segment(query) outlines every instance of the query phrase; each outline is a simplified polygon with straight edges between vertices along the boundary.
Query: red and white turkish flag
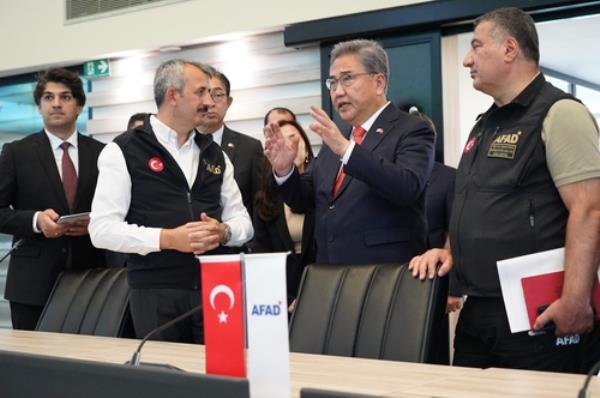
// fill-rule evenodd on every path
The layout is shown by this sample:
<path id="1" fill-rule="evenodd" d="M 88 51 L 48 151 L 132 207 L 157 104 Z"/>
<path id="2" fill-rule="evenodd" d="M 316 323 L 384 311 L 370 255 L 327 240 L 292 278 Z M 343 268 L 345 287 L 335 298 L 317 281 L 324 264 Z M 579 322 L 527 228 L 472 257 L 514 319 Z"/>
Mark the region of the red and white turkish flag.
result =
<path id="1" fill-rule="evenodd" d="M 246 377 L 244 349 L 245 338 L 244 327 L 242 281 L 241 265 L 239 255 L 227 255 L 223 256 L 200 256 L 202 280 L 202 290 L 204 325 L 206 374 L 211 374 Z"/>

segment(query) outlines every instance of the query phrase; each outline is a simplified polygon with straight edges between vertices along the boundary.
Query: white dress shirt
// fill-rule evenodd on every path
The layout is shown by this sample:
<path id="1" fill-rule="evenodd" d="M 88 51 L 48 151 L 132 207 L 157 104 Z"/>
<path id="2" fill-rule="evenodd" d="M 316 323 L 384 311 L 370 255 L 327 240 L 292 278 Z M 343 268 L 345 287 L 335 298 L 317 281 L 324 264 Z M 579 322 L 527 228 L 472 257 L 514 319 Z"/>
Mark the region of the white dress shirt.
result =
<path id="1" fill-rule="evenodd" d="M 89 227 L 90 236 L 94 246 L 120 252 L 144 254 L 160 251 L 160 228 L 148 227 L 127 223 L 125 219 L 131 202 L 131 178 L 128 172 L 123 153 L 117 143 L 111 142 L 103 149 L 98 159 L 99 176 L 92 206 L 91 219 Z M 221 188 L 220 201 L 222 208 L 222 222 L 227 223 L 231 230 L 231 238 L 227 244 L 229 246 L 239 246 L 251 239 L 254 233 L 249 215 L 243 204 L 239 189 L 233 177 L 233 165 L 225 155 L 226 166 Z M 181 169 L 190 187 L 192 186 L 197 174 L 200 150 L 193 140 L 193 133 L 181 147 L 177 147 L 177 134 L 155 116 L 151 116 L 150 123 L 159 142 L 173 157 Z"/>
<path id="2" fill-rule="evenodd" d="M 73 163 L 75 170 L 78 176 L 78 148 L 77 129 L 72 133 L 67 140 L 63 140 L 45 129 L 45 133 L 48 137 L 55 160 L 56 165 L 59 175 L 62 181 L 62 159 L 64 151 L 60 146 L 63 142 L 68 142 L 71 144 L 68 149 L 69 155 Z M 33 221 L 33 229 L 35 233 L 42 233 L 37 227 L 37 221 L 40 211 L 34 212 Z"/>
<path id="3" fill-rule="evenodd" d="M 221 127 L 211 134 L 214 142 L 221 146 L 224 130 L 224 123 Z M 196 129 L 202 134 L 208 135 L 210 133 L 206 133 L 200 130 L 200 129 Z"/>

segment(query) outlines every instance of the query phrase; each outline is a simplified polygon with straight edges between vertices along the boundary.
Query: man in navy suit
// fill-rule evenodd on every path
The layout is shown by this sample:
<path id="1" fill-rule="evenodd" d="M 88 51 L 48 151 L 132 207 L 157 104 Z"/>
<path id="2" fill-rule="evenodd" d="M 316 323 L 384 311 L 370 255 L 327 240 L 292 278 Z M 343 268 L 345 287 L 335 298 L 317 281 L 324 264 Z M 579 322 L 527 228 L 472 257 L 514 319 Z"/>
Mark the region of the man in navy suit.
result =
<path id="1" fill-rule="evenodd" d="M 5 144 L 0 155 L 0 232 L 13 235 L 21 244 L 11 255 L 7 278 L 5 296 L 10 302 L 13 329 L 34 329 L 59 272 L 67 268 L 88 268 L 105 266 L 105 252 L 92 246 L 87 230 L 88 220 L 67 224 L 57 223 L 60 216 L 90 211 L 98 174 L 96 162 L 104 145 L 98 141 L 78 133 L 75 121 L 83 108 L 86 99 L 81 81 L 76 73 L 63 69 L 52 69 L 40 77 L 34 92 L 34 98 L 44 122 L 44 130 L 17 141 Z"/>
<path id="2" fill-rule="evenodd" d="M 434 133 L 424 121 L 401 111 L 385 97 L 390 70 L 387 55 L 378 43 L 367 40 L 354 40 L 337 44 L 331 52 L 330 75 L 325 83 L 330 92 L 332 103 L 342 119 L 352 126 L 352 130 L 343 133 L 323 110 L 312 106 L 310 112 L 316 121 L 309 127 L 322 138 L 324 144 L 317 158 L 307 172 L 300 175 L 293 166 L 297 142 L 287 143 L 276 124 L 265 126 L 265 154 L 273 166 L 275 182 L 282 197 L 293 208 L 300 210 L 314 207 L 316 221 L 315 238 L 317 249 L 317 263 L 338 263 L 405 262 L 426 247 L 426 225 L 424 213 L 425 190 L 433 165 Z"/>

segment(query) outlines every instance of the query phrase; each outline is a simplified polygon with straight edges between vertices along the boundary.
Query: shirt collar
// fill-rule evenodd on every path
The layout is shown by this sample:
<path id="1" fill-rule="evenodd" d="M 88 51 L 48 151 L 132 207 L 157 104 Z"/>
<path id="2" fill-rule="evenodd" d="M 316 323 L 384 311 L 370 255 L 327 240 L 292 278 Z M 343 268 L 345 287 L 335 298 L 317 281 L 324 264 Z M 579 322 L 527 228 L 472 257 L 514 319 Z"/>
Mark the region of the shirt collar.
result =
<path id="1" fill-rule="evenodd" d="M 527 106 L 534 100 L 538 93 L 542 88 L 545 82 L 545 78 L 541 72 L 538 73 L 520 94 L 515 97 L 511 103 L 515 103 L 523 106 Z"/>
<path id="2" fill-rule="evenodd" d="M 192 145 L 194 134 L 189 134 L 189 136 L 185 143 L 179 148 L 177 144 L 177 133 L 172 129 L 164 123 L 158 119 L 155 115 L 150 115 L 150 123 L 153 130 L 158 140 L 162 145 L 167 144 L 171 146 L 180 149 L 190 145 Z"/>
<path id="3" fill-rule="evenodd" d="M 53 134 L 45 128 L 44 127 L 44 131 L 48 138 L 52 149 L 55 150 L 59 149 L 61 144 L 64 142 L 69 142 L 76 150 L 78 146 L 77 131 L 76 129 L 67 139 L 63 141 L 62 139 L 57 136 Z"/>
<path id="4" fill-rule="evenodd" d="M 223 137 L 224 129 L 224 124 L 218 129 L 212 133 L 212 138 L 214 142 L 221 146 Z M 210 133 L 208 133 L 204 132 L 199 129 L 197 129 L 198 132 L 205 135 Z"/>
<path id="5" fill-rule="evenodd" d="M 375 121 L 383 111 L 383 110 L 392 102 L 388 101 L 386 103 L 367 119 L 361 126 L 366 132 L 368 132 L 370 128 L 371 128 Z"/>
<path id="6" fill-rule="evenodd" d="M 535 98 L 544 85 L 545 79 L 542 73 L 538 72 L 532 80 L 510 103 L 503 106 L 502 108 L 509 106 L 513 104 L 524 107 L 527 107 Z M 487 114 L 499 107 L 494 103 L 485 113 L 478 115 L 477 120 L 478 120 L 485 114 Z"/>

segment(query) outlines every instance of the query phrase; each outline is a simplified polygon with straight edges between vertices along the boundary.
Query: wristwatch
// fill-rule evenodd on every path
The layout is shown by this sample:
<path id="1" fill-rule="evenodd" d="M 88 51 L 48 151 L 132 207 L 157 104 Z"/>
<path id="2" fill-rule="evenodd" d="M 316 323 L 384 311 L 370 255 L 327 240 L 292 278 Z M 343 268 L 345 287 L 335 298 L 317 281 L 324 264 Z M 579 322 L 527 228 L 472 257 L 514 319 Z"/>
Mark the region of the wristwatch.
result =
<path id="1" fill-rule="evenodd" d="M 230 226 L 226 223 L 222 223 L 225 227 L 225 229 L 222 241 L 221 242 L 220 241 L 221 245 L 225 245 L 230 241 L 231 237 L 231 230 Z"/>

